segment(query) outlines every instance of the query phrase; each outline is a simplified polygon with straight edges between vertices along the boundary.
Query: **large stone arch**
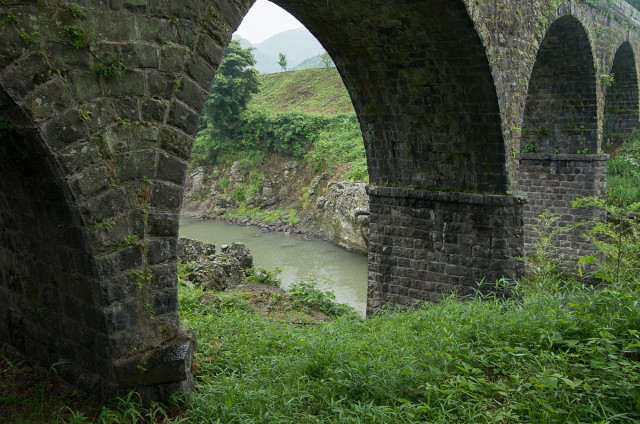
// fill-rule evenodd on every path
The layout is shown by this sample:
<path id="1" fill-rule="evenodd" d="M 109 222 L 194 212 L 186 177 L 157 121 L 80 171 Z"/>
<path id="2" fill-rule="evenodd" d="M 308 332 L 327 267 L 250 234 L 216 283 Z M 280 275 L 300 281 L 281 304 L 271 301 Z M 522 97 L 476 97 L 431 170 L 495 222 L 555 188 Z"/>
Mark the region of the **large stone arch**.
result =
<path id="1" fill-rule="evenodd" d="M 602 146 L 608 150 L 614 149 L 627 139 L 638 129 L 640 116 L 639 103 L 639 90 L 637 70 L 638 65 L 630 42 L 621 43 L 615 54 L 610 72 L 602 79 L 606 86 L 606 95 L 603 139 Z"/>
<path id="2" fill-rule="evenodd" d="M 434 0 L 395 5 L 385 1 L 354 0 L 328 5 L 305 5 L 289 0 L 274 0 L 307 25 L 331 54 L 349 90 L 363 129 L 372 183 L 452 191 L 470 191 L 482 193 L 504 193 L 506 189 L 505 152 L 496 92 L 485 50 L 463 1 Z"/>
<path id="3" fill-rule="evenodd" d="M 368 314 L 374 313 L 384 303 L 399 304 L 438 299 L 449 292 L 469 293 L 482 278 L 517 274 L 513 258 L 520 251 L 518 245 L 518 208 L 513 198 L 506 196 L 505 149 L 495 87 L 485 50 L 463 1 L 436 0 L 398 4 L 381 1 L 350 1 L 327 5 L 323 4 L 304 5 L 290 0 L 275 0 L 309 27 L 332 56 L 349 90 L 363 130 L 372 185 L 369 190 L 372 214 L 369 265 Z"/>
<path id="4" fill-rule="evenodd" d="M 520 156 L 517 180 L 519 190 L 526 198 L 527 202 L 524 207 L 524 254 L 535 253 L 542 224 L 538 217 L 547 211 L 560 217 L 555 225 L 565 230 L 554 238 L 555 258 L 566 271 L 573 272 L 580 257 L 595 254 L 593 247 L 582 237 L 580 229 L 571 229 L 577 222 L 600 219 L 599 212 L 592 210 L 572 209 L 572 202 L 577 198 L 591 196 L 602 197 L 605 191 L 606 157 L 598 153 L 598 100 L 595 53 L 589 34 L 580 20 L 573 15 L 564 15 L 557 18 L 549 27 L 539 48 L 530 78 L 520 141 Z"/>
<path id="5" fill-rule="evenodd" d="M 103 309 L 106 305 L 94 268 L 86 233 L 77 210 L 73 208 L 70 194 L 61 171 L 44 148 L 45 144 L 36 129 L 15 131 L 12 123 L 18 124 L 24 120 L 9 97 L 3 91 L 0 115 L 3 127 L 0 137 L 0 255 L 0 340 L 14 352 L 34 358 L 43 366 L 62 361 L 57 371 L 68 381 L 81 381 L 85 386 L 99 390 L 104 382 L 110 379 L 109 360 L 110 349 Z"/>
<path id="6" fill-rule="evenodd" d="M 581 22 L 573 16 L 565 15 L 553 22 L 540 45 L 530 79 L 522 127 L 521 150 L 526 153 L 542 152 L 556 154 L 597 153 L 597 101 L 596 74 L 594 56 L 588 34 Z"/>

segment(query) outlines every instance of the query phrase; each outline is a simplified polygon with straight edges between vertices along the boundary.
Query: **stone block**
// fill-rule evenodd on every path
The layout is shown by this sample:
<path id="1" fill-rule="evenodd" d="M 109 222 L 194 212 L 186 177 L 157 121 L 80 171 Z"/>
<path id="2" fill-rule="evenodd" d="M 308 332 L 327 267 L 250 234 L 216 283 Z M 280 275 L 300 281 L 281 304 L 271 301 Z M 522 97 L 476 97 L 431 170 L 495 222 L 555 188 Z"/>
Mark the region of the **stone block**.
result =
<path id="1" fill-rule="evenodd" d="M 175 382 L 181 382 L 191 378 L 191 364 L 195 349 L 195 340 L 189 335 L 183 334 L 180 336 L 166 341 L 159 347 L 146 349 L 118 359 L 115 363 L 115 372 L 119 387 L 124 388 L 129 388 Z"/>
<path id="2" fill-rule="evenodd" d="M 182 103 L 178 101 L 173 101 L 168 115 L 167 123 L 183 131 L 188 134 L 195 134 L 199 119 L 199 114 Z"/>

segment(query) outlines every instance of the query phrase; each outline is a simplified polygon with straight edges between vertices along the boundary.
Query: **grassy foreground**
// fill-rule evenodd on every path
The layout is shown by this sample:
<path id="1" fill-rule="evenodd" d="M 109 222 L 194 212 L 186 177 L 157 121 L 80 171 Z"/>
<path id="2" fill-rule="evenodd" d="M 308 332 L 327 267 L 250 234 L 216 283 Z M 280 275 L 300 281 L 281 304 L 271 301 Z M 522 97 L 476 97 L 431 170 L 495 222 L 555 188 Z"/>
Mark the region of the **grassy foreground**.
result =
<path id="1" fill-rule="evenodd" d="M 640 284 L 636 282 L 595 289 L 574 284 L 554 292 L 520 290 L 512 300 L 479 298 L 463 301 L 451 297 L 438 305 L 426 305 L 410 312 L 388 311 L 366 321 L 347 314 L 325 323 L 302 318 L 309 305 L 327 300 L 304 297 L 304 302 L 291 301 L 290 295 L 276 293 L 257 302 L 252 292 L 206 294 L 185 284 L 179 288 L 182 323 L 194 329 L 198 337 L 197 368 L 197 390 L 174 400 L 170 407 L 141 408 L 134 394 L 96 409 L 96 401 L 74 401 L 73 392 L 65 398 L 72 405 L 49 404 L 49 390 L 36 391 L 31 400 L 32 415 L 4 416 L 4 422 L 111 423 L 553 423 L 621 423 L 640 422 Z M 3 398 L 3 409 L 12 399 Z"/>
<path id="2" fill-rule="evenodd" d="M 632 422 L 640 420 L 640 286 L 635 283 L 596 290 L 579 286 L 556 293 L 535 292 L 513 300 L 475 299 L 466 302 L 451 298 L 439 305 L 429 305 L 411 312 L 387 312 L 367 321 L 346 317 L 319 325 L 298 326 L 252 313 L 251 306 L 239 299 L 215 311 L 198 303 L 199 292 L 184 286 L 181 291 L 181 315 L 185 324 L 196 331 L 200 347 L 197 361 L 200 366 L 198 391 L 187 395 L 184 415 L 190 422 L 243 423 L 356 423 L 589 422 Z"/>

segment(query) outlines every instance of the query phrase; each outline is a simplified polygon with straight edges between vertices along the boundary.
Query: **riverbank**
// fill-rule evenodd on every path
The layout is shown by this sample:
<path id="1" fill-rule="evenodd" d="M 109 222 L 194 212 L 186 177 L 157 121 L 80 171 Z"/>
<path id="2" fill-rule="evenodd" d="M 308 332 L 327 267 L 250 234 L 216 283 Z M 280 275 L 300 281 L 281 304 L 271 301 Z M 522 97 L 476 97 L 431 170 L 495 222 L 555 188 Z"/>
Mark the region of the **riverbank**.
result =
<path id="1" fill-rule="evenodd" d="M 237 161 L 231 164 L 192 168 L 188 174 L 183 201 L 182 215 L 206 219 L 215 219 L 239 225 L 257 227 L 266 232 L 279 232 L 305 235 L 320 238 L 353 252 L 368 254 L 369 226 L 369 206 L 365 183 L 345 181 L 343 173 L 338 170 L 332 175 L 325 173 L 317 174 L 307 162 L 292 161 L 285 157 L 274 155 L 260 164 Z"/>
<path id="2" fill-rule="evenodd" d="M 248 247 L 253 257 L 254 266 L 268 269 L 281 268 L 279 276 L 284 289 L 300 282 L 315 282 L 320 289 L 333 291 L 338 302 L 350 304 L 363 316 L 366 308 L 368 265 L 366 256 L 348 251 L 322 240 L 301 234 L 278 232 L 266 232 L 252 226 L 241 226 L 217 220 L 205 220 L 183 217 L 180 223 L 180 237 L 195 239 L 207 243 L 212 243 L 219 246 L 240 242 Z"/>

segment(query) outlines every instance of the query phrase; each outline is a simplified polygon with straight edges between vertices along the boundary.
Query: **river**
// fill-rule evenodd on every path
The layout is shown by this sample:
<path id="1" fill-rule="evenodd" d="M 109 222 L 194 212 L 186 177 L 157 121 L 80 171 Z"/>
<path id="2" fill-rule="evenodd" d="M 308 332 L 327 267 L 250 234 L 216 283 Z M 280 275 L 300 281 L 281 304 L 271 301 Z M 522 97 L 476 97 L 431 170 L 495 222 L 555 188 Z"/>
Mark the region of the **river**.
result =
<path id="1" fill-rule="evenodd" d="M 250 249 L 254 259 L 254 265 L 265 268 L 283 268 L 280 277 L 284 289 L 296 282 L 313 280 L 321 290 L 332 290 L 338 302 L 352 305 L 361 315 L 365 315 L 367 284 L 367 257 L 353 253 L 319 239 L 305 237 L 301 235 L 286 235 L 282 233 L 266 233 L 254 227 L 246 227 L 213 220 L 201 220 L 183 216 L 180 221 L 180 236 L 214 244 L 219 249 L 220 245 L 242 242 Z"/>

